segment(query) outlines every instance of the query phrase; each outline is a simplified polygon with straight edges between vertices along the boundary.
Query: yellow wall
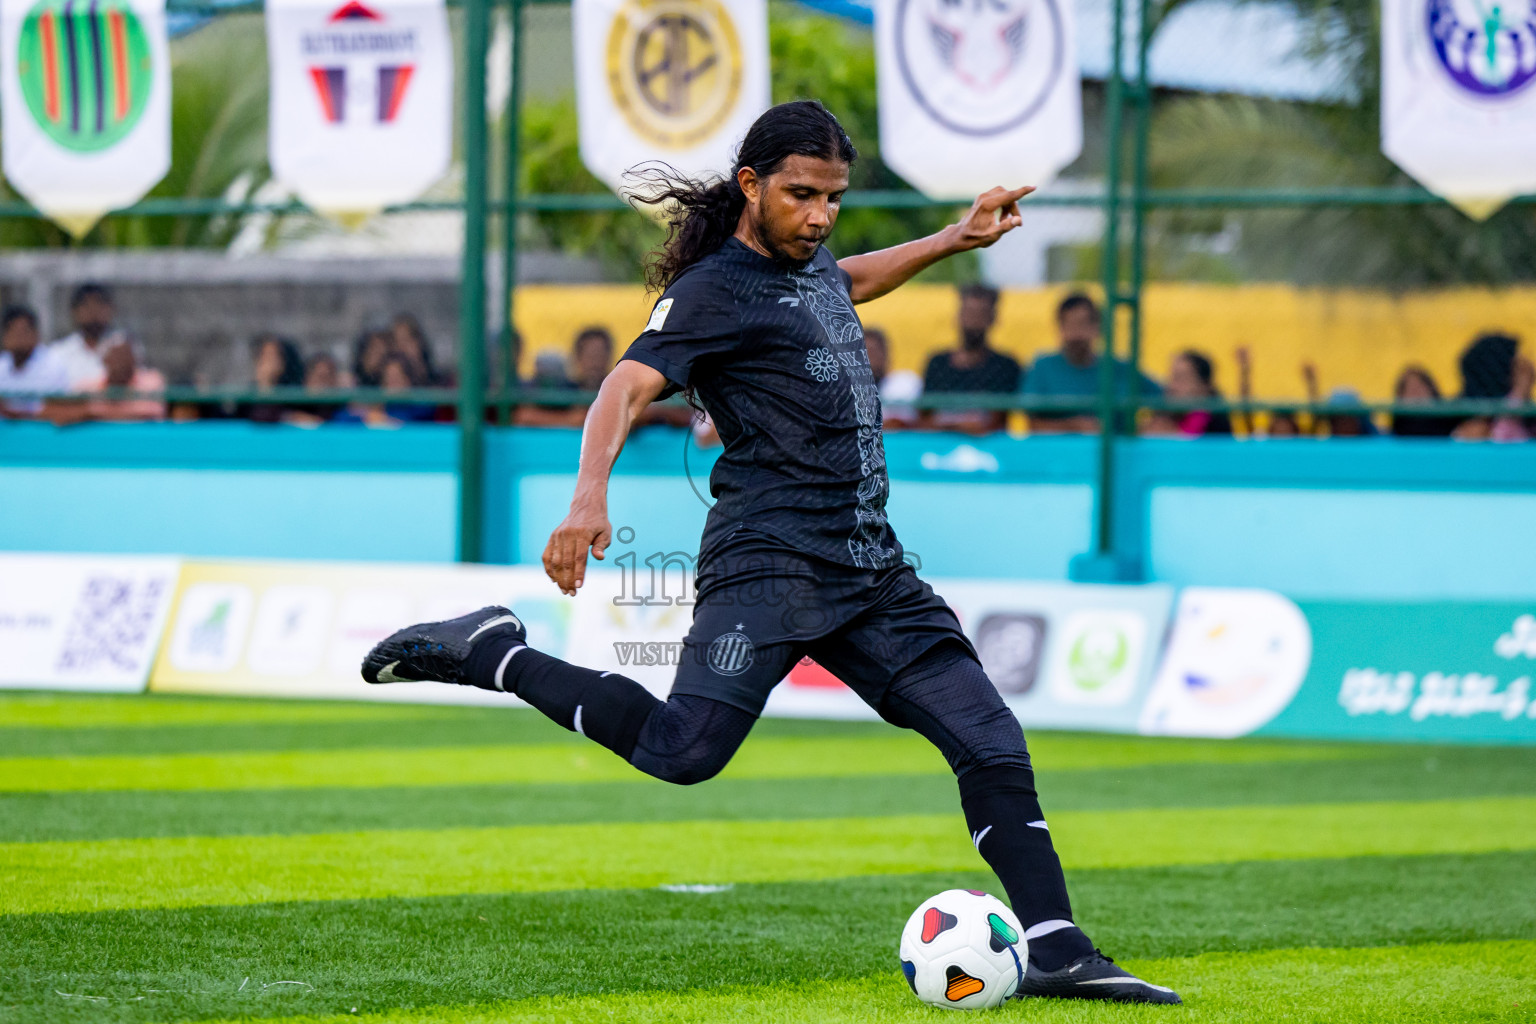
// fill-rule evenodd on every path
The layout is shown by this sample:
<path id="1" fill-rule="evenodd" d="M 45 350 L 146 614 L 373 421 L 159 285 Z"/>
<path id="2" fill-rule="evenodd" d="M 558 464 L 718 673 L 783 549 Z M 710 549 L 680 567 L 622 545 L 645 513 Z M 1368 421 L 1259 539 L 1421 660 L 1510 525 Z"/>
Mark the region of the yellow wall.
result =
<path id="1" fill-rule="evenodd" d="M 1158 284 L 1145 289 L 1145 368 L 1161 379 L 1173 353 L 1188 347 L 1203 351 L 1216 361 L 1218 386 L 1230 396 L 1236 389 L 1233 349 L 1245 344 L 1253 351 L 1255 395 L 1278 401 L 1304 396 L 1298 365 L 1306 359 L 1317 364 L 1323 394 L 1336 387 L 1353 387 L 1368 399 L 1388 399 L 1397 372 L 1409 361 L 1426 364 L 1449 395 L 1459 389 L 1456 356 L 1477 332 L 1498 328 L 1525 338 L 1527 354 L 1536 340 L 1536 288 L 1443 290 L 1396 296 L 1380 292 L 1304 290 L 1278 285 L 1239 286 Z M 577 330 L 592 323 L 609 327 L 622 349 L 644 324 L 651 303 L 640 286 L 539 286 L 519 289 L 516 320 L 525 340 L 522 372 L 530 373 L 535 353 L 548 349 L 566 351 Z M 891 340 L 894 365 L 920 371 L 931 353 L 954 344 L 957 301 L 954 289 L 945 286 L 910 285 L 859 309 L 865 324 L 884 328 Z M 993 344 L 1025 361 L 1054 347 L 1053 310 L 1067 287 L 1005 292 Z"/>

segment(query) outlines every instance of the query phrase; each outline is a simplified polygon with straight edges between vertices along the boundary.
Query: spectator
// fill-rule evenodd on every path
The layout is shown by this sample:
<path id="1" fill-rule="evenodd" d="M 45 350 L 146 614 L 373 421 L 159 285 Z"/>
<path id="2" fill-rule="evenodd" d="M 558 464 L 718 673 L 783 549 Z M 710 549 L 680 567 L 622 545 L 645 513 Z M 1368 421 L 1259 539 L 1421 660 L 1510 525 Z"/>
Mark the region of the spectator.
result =
<path id="1" fill-rule="evenodd" d="M 27 306 L 11 305 L 0 311 L 0 391 L 39 396 L 61 394 L 69 390 L 69 378 L 65 367 L 48 346 L 39 346 L 38 320 L 34 311 Z M 75 411 L 68 404 L 42 398 L 11 397 L 0 399 L 0 418 L 31 418 L 48 414 L 50 418 L 83 419 L 83 411 L 70 416 Z"/>
<path id="2" fill-rule="evenodd" d="M 114 328 L 115 308 L 111 291 L 106 286 L 95 283 L 86 283 L 79 286 L 71 297 L 70 310 L 74 331 L 48 346 L 54 356 L 63 366 L 72 391 L 84 391 L 95 387 L 106 374 L 103 357 L 109 347 L 128 340 L 122 332 Z"/>
<path id="3" fill-rule="evenodd" d="M 1222 397 L 1213 382 L 1213 364 L 1208 357 L 1194 350 L 1186 350 L 1173 357 L 1163 395 L 1170 400 L 1184 402 L 1208 401 Z M 1158 411 L 1150 418 L 1145 432 L 1149 434 L 1191 437 L 1210 434 L 1229 435 L 1233 432 L 1230 419 L 1225 412 L 1198 409 L 1183 411 Z"/>
<path id="4" fill-rule="evenodd" d="M 335 358 L 327 353 L 320 353 L 310 358 L 305 369 L 304 387 L 307 392 L 320 393 L 337 390 L 341 387 L 340 368 Z M 298 426 L 316 426 L 333 421 L 340 410 L 338 406 L 327 403 L 309 403 L 293 407 L 284 421 Z"/>
<path id="5" fill-rule="evenodd" d="M 612 366 L 614 344 L 611 334 L 603 327 L 587 327 L 578 333 L 573 343 L 568 375 L 565 360 L 553 352 L 541 352 L 536 359 L 534 379 L 530 383 L 533 388 L 555 391 L 597 391 Z M 581 427 L 584 423 L 587 409 L 586 404 L 544 404 L 519 408 L 516 420 L 520 425 Z"/>
<path id="6" fill-rule="evenodd" d="M 889 370 L 888 340 L 884 331 L 877 327 L 865 327 L 864 342 L 874 380 L 881 400 L 885 425 L 887 429 L 911 426 L 917 422 L 919 416 L 914 403 L 922 396 L 923 379 L 911 370 Z"/>
<path id="7" fill-rule="evenodd" d="M 259 336 L 253 344 L 253 384 L 257 392 L 269 392 L 276 388 L 298 388 L 305 382 L 305 367 L 295 344 L 290 340 L 268 333 Z M 242 403 L 235 416 L 259 423 L 277 423 L 285 421 L 293 409 L 283 404 L 265 403 Z"/>
<path id="8" fill-rule="evenodd" d="M 103 355 L 104 375 L 92 390 L 124 389 L 147 394 L 142 396 L 118 398 L 94 398 L 87 403 L 87 412 L 91 419 L 125 421 L 155 421 L 166 419 L 166 404 L 163 398 L 147 397 L 153 393 L 163 393 L 166 385 L 165 377 L 159 371 L 140 366 L 133 345 L 119 342 L 106 349 Z"/>
<path id="9" fill-rule="evenodd" d="M 1399 404 L 1434 405 L 1441 401 L 1442 394 L 1434 378 L 1426 368 L 1416 364 L 1407 367 L 1401 372 L 1394 386 L 1394 401 Z M 1430 437 L 1449 437 L 1456 424 L 1450 417 L 1395 413 L 1391 419 L 1390 433 L 1395 436 Z"/>
<path id="10" fill-rule="evenodd" d="M 440 373 L 436 368 L 430 345 L 420 322 L 414 314 L 403 312 L 396 315 L 391 322 L 390 333 L 391 349 L 405 358 L 409 364 L 411 375 L 420 387 L 433 387 L 444 386 L 451 383 L 446 376 Z"/>
<path id="11" fill-rule="evenodd" d="M 381 386 L 383 364 L 394 347 L 390 331 L 378 328 L 365 330 L 357 339 L 354 348 L 353 370 L 356 386 L 360 388 L 377 388 Z"/>
<path id="12" fill-rule="evenodd" d="M 1325 418 L 1329 438 L 1351 438 L 1379 436 L 1379 432 L 1363 408 L 1364 403 L 1359 392 L 1352 388 L 1334 388 L 1328 395 L 1327 404 L 1331 406 L 1360 407 L 1362 411 L 1358 413 L 1350 412 L 1329 412 Z"/>
<path id="13" fill-rule="evenodd" d="M 993 288 L 973 283 L 960 289 L 959 317 L 960 345 L 957 349 L 936 354 L 929 361 L 923 378 L 922 393 L 929 395 L 951 393 L 987 393 L 1011 395 L 1017 393 L 1021 373 L 1018 361 L 989 347 L 989 334 L 996 321 L 999 292 Z M 938 410 L 924 419 L 932 425 L 981 433 L 1002 429 L 1006 424 L 1006 410 Z"/>
<path id="14" fill-rule="evenodd" d="M 1524 404 L 1530 400 L 1533 373 L 1530 361 L 1519 355 L 1519 340 L 1509 334 L 1490 332 L 1479 336 L 1469 345 L 1460 358 L 1460 369 L 1463 382 L 1461 397 L 1465 399 L 1499 399 L 1511 405 Z M 1453 437 L 1464 440 L 1524 440 L 1530 437 L 1530 423 L 1508 416 L 1476 416 L 1463 421 L 1453 430 Z"/>
<path id="15" fill-rule="evenodd" d="M 387 393 L 401 393 L 422 386 L 416 375 L 416 364 L 403 353 L 394 352 L 387 357 L 383 365 L 381 387 Z M 436 416 L 433 406 L 398 402 L 386 404 L 383 408 L 385 415 L 393 422 L 399 424 L 408 423 L 429 422 Z"/>
<path id="16" fill-rule="evenodd" d="M 1099 395 L 1101 318 L 1099 309 L 1088 295 L 1079 292 L 1068 295 L 1058 306 L 1056 316 L 1061 351 L 1038 357 L 1026 375 L 1023 392 L 1027 398 L 1093 398 Z M 1090 403 L 1082 407 L 1029 413 L 1030 431 L 1037 433 L 1091 433 L 1099 431 L 1099 420 Z M 1137 397 L 1158 395 L 1160 391 L 1154 381 L 1117 358 L 1112 369 L 1116 396 L 1129 398 L 1134 387 Z"/>

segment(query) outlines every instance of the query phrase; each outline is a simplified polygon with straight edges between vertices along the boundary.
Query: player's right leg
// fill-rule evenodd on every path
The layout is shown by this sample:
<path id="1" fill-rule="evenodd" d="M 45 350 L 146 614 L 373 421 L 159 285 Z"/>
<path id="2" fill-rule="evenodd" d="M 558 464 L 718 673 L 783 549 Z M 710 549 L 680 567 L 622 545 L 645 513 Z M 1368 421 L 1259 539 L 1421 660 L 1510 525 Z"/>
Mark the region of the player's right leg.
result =
<path id="1" fill-rule="evenodd" d="M 557 723 L 604 746 L 647 774 L 677 784 L 692 784 L 712 777 L 724 767 L 756 721 L 758 711 L 738 699 L 721 700 L 708 686 L 693 685 L 661 702 L 628 677 L 576 666 L 527 647 L 524 626 L 509 609 L 492 606 L 455 619 L 412 626 L 399 631 L 375 646 L 363 662 L 362 675 L 368 683 L 432 681 L 471 686 L 516 695 Z M 726 681 L 757 689 L 772 675 L 768 688 L 788 670 L 790 653 L 755 658 L 748 643 L 745 668 L 738 668 L 741 653 L 733 660 L 710 656 L 710 648 L 689 647 L 698 657 L 686 658 L 678 673 L 680 681 L 724 667 Z"/>

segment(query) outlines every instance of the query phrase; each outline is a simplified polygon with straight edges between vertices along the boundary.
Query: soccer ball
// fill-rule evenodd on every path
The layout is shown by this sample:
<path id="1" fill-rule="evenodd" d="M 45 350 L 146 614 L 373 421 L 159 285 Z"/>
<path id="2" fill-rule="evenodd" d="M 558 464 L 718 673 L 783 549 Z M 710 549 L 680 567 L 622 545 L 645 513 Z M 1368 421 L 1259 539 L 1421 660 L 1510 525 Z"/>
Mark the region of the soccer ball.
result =
<path id="1" fill-rule="evenodd" d="M 981 891 L 956 889 L 943 892 L 922 903 L 907 921 L 901 936 L 899 951 L 903 973 L 916 996 L 929 1005 L 955 1009 L 981 1009 L 1001 1006 L 1021 985 L 1027 953 L 1020 923 L 1011 910 L 998 899 Z"/>

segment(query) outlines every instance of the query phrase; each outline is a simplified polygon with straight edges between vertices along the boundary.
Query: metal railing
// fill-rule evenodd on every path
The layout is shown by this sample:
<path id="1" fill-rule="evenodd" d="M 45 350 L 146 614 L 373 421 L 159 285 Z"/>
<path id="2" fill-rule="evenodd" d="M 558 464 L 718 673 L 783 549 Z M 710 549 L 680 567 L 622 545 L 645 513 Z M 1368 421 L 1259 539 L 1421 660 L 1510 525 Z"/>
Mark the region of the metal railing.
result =
<path id="1" fill-rule="evenodd" d="M 463 89 L 459 113 L 465 185 L 463 199 L 413 202 L 392 207 L 386 212 L 453 210 L 466 214 L 459 299 L 459 383 L 456 388 L 402 392 L 359 390 L 333 392 L 169 389 L 149 396 L 169 402 L 332 405 L 353 403 L 455 405 L 460 426 L 458 558 L 479 561 L 483 553 L 484 427 L 489 410 L 505 423 L 511 407 L 521 404 L 579 404 L 591 395 L 572 391 L 543 392 L 516 387 L 510 349 L 516 297 L 517 215 L 522 213 L 612 211 L 626 206 L 612 194 L 520 194 L 518 187 L 525 8 L 531 4 L 562 4 L 566 0 L 448 0 L 463 11 Z M 1117 310 L 1128 311 L 1127 361 L 1139 366 L 1142 334 L 1141 295 L 1146 274 L 1146 214 L 1155 208 L 1256 208 L 1442 205 L 1443 199 L 1414 187 L 1257 188 L 1249 190 L 1150 189 L 1148 182 L 1148 145 L 1152 97 L 1148 55 L 1156 25 L 1150 0 L 1138 0 L 1136 39 L 1127 40 L 1127 0 L 1112 0 L 1110 70 L 1104 84 L 1108 167 L 1100 194 L 1032 195 L 1031 206 L 1094 207 L 1104 211 L 1102 285 L 1109 314 L 1104 318 L 1106 351 L 1112 356 L 1121 349 Z M 1098 398 L 1090 400 L 1100 423 L 1092 552 L 1077 573 L 1092 578 L 1124 579 L 1135 571 L 1116 559 L 1113 525 L 1114 439 L 1136 409 L 1186 411 L 1197 408 L 1247 414 L 1269 411 L 1304 412 L 1315 416 L 1403 414 L 1418 416 L 1533 415 L 1532 406 L 1510 407 L 1499 401 L 1434 405 L 1223 402 L 1180 404 L 1114 395 L 1114 358 L 1103 358 Z M 491 183 L 487 96 L 491 11 L 504 5 L 513 23 L 508 120 L 499 189 Z M 302 203 L 227 202 L 214 198 L 148 198 L 110 215 L 155 217 L 308 213 Z M 921 410 L 983 409 L 1042 412 L 1084 408 L 1085 399 L 1028 399 L 1012 395 L 927 395 L 914 404 Z M 487 380 L 487 261 L 492 236 L 498 243 L 504 289 L 497 311 L 505 377 L 497 382 Z M 958 206 L 904 189 L 849 194 L 848 207 L 911 209 Z M 261 0 L 167 0 L 171 12 L 211 17 L 261 11 Z M 0 202 L 0 218 L 39 217 L 28 204 Z M 1129 271 L 1121 273 L 1120 238 L 1129 227 Z M 1124 70 L 1126 46 L 1135 46 L 1135 74 L 1128 79 Z M 136 397 L 135 393 L 108 391 L 89 396 L 100 399 Z M 1132 120 L 1128 172 L 1125 141 L 1127 117 Z M 1513 202 L 1536 203 L 1534 195 Z"/>

